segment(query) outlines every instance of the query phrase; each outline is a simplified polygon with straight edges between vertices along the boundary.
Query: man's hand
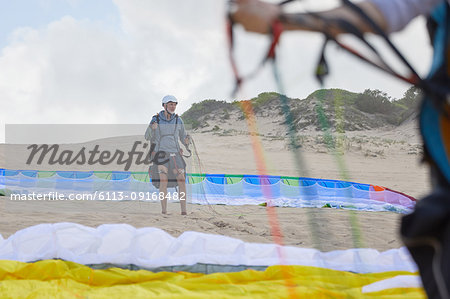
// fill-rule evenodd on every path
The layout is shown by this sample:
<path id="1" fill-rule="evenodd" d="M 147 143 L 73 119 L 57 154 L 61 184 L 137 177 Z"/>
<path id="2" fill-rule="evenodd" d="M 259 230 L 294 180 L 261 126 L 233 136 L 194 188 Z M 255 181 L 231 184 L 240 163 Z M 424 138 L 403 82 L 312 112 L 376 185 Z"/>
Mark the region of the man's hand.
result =
<path id="1" fill-rule="evenodd" d="M 237 7 L 236 11 L 232 14 L 232 18 L 236 23 L 240 23 L 246 30 L 258 33 L 269 33 L 273 23 L 282 13 L 280 6 L 275 4 L 265 2 L 258 0 L 235 0 Z M 290 23 L 289 21 L 285 22 L 283 30 L 300 30 L 324 32 L 324 31 L 333 36 L 337 35 L 341 33 L 346 33 L 345 29 L 338 26 L 331 27 L 320 20 L 306 13 L 293 13 L 291 14 L 284 14 L 285 19 L 290 17 L 301 18 L 302 20 L 301 24 L 297 22 Z M 352 10 L 345 6 L 341 6 L 333 9 L 315 13 L 326 19 L 342 19 L 353 24 L 363 32 L 373 32 L 372 27 L 367 24 L 359 15 L 355 14 Z M 380 26 L 382 30 L 387 31 L 388 27 L 387 21 L 381 12 L 375 4 L 369 1 L 360 1 L 357 5 L 376 23 Z"/>
<path id="2" fill-rule="evenodd" d="M 277 5 L 257 0 L 236 0 L 237 10 L 232 14 L 232 18 L 234 22 L 239 23 L 248 31 L 259 33 L 269 33 L 272 23 L 280 16 L 281 10 L 279 6 Z"/>
<path id="3" fill-rule="evenodd" d="M 191 143 L 190 140 L 190 136 L 187 136 L 186 138 L 185 136 L 184 143 L 186 146 L 190 144 Z"/>
<path id="4" fill-rule="evenodd" d="M 151 126 L 151 127 L 154 131 L 157 127 L 158 125 L 155 121 Z"/>

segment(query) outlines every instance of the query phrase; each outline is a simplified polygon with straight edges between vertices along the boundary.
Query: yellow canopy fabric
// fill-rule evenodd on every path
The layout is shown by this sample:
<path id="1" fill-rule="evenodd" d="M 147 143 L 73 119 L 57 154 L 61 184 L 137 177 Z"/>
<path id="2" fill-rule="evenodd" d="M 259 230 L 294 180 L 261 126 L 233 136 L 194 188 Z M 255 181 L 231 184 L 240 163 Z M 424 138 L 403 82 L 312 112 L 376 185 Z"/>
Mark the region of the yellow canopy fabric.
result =
<path id="1" fill-rule="evenodd" d="M 240 296 L 259 298 L 417 298 L 427 298 L 422 288 L 392 288 L 370 293 L 362 293 L 362 287 L 375 282 L 401 275 L 416 275 L 418 274 L 402 271 L 362 274 L 305 266 L 271 266 L 264 271 L 246 270 L 242 272 L 205 274 L 182 272 L 173 273 L 169 272 L 162 272 L 156 273 L 144 270 L 135 271 L 116 268 L 112 268 L 105 270 L 95 270 L 87 266 L 71 262 L 59 260 L 45 260 L 31 263 L 4 260 L 0 262 L 0 298 L 147 298 L 151 297 L 172 298 L 234 298 Z"/>

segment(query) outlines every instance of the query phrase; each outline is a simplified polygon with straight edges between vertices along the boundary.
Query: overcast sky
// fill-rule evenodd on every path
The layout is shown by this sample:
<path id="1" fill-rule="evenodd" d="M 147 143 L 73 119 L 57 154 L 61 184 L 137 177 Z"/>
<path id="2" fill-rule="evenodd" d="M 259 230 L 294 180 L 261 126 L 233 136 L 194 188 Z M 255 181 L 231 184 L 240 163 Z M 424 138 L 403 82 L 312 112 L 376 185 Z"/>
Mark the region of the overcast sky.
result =
<path id="1" fill-rule="evenodd" d="M 230 95 L 234 83 L 228 58 L 224 19 L 225 1 L 217 0 L 0 0 L 0 125 L 9 124 L 84 123 L 147 123 L 153 114 L 161 109 L 160 99 L 168 93 L 180 98 L 179 113 L 185 111 L 193 103 L 206 99 L 231 100 Z M 284 33 L 278 53 L 280 71 L 287 96 L 303 98 L 320 87 L 313 78 L 313 70 L 318 57 L 322 38 L 319 34 L 305 33 Z M 360 92 L 367 88 L 379 89 L 398 99 L 409 86 L 379 72 L 331 46 L 328 55 L 332 74 L 326 81 L 326 88 L 339 88 Z M 412 62 L 421 74 L 425 74 L 430 64 L 431 53 L 424 27 L 424 21 L 418 18 L 403 33 L 394 35 L 393 40 Z M 238 64 L 243 70 L 251 70 L 260 60 L 267 44 L 266 38 L 238 30 L 236 44 Z M 268 67 L 259 77 L 246 84 L 237 99 L 248 99 L 266 91 L 278 91 Z M 315 9 L 333 6 L 337 1 L 308 0 L 303 4 Z M 295 4 L 290 9 L 298 9 Z"/>

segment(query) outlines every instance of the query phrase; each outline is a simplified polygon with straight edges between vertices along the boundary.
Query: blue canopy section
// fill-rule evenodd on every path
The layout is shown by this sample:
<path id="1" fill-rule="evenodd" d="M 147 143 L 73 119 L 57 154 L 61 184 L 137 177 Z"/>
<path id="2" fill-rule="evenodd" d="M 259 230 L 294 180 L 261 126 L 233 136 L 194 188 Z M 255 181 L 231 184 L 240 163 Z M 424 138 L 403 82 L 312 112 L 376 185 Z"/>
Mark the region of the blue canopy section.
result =
<path id="1" fill-rule="evenodd" d="M 113 171 L 111 174 L 111 180 L 117 181 L 126 180 L 130 178 L 131 176 L 131 172 L 127 172 Z"/>
<path id="2" fill-rule="evenodd" d="M 21 171 L 21 174 L 25 176 L 32 177 L 37 177 L 38 171 L 32 170 L 25 170 Z"/>
<path id="3" fill-rule="evenodd" d="M 225 178 L 225 174 L 206 174 L 206 178 L 209 182 L 217 184 L 226 184 Z"/>
<path id="4" fill-rule="evenodd" d="M 205 179 L 209 182 L 217 186 L 234 184 L 244 182 L 250 185 L 260 186 L 269 185 L 273 185 L 281 183 L 287 185 L 303 187 L 318 185 L 325 188 L 340 189 L 352 187 L 362 191 L 373 191 L 374 189 L 372 185 L 344 181 L 301 177 L 286 177 L 278 176 L 240 175 L 214 174 L 197 175 L 199 174 L 187 174 L 187 180 L 195 176 L 201 179 L 201 181 Z M 101 172 L 89 171 L 59 171 L 51 172 L 47 171 L 25 170 L 20 170 L 0 169 L 0 177 L 13 177 L 17 176 L 33 178 L 38 178 L 40 173 L 46 172 L 51 174 L 44 177 L 49 178 L 56 176 L 61 179 L 78 180 L 83 180 L 97 178 L 114 181 L 121 181 L 133 179 L 132 174 L 149 175 L 145 172 L 137 173 L 122 171 Z M 147 182 L 151 182 L 151 178 L 147 178 Z"/>
<path id="5" fill-rule="evenodd" d="M 414 205 L 414 199 L 403 194 L 374 185 L 335 180 L 300 177 L 216 174 L 189 174 L 185 176 L 191 202 L 202 204 L 208 203 L 219 204 L 271 204 L 290 207 L 313 206 L 320 207 L 324 205 L 335 207 L 346 207 L 364 209 L 372 205 L 388 205 L 384 210 L 388 210 L 395 206 L 405 207 L 410 210 Z M 48 171 L 0 169 L 0 188 L 15 194 L 21 194 L 57 192 L 69 196 L 73 194 L 92 194 L 102 193 L 104 197 L 114 197 L 120 193 L 122 199 L 133 199 L 149 200 L 151 193 L 160 192 L 152 184 L 147 172 L 103 171 Z"/>
<path id="6" fill-rule="evenodd" d="M 20 173 L 22 172 L 19 170 L 13 170 L 3 169 L 3 175 L 6 176 L 14 176 L 19 174 Z"/>
<path id="7" fill-rule="evenodd" d="M 362 190 L 369 190 L 372 185 L 336 180 L 312 178 L 300 177 L 288 177 L 267 175 L 263 176 L 257 175 L 239 175 L 217 174 L 206 174 L 202 175 L 198 174 L 192 174 L 188 173 L 187 177 L 194 176 L 205 178 L 210 182 L 217 184 L 228 184 L 226 179 L 232 177 L 237 178 L 241 178 L 247 183 L 255 185 L 269 185 L 278 183 L 286 179 L 298 181 L 298 185 L 303 186 L 309 186 L 317 183 L 324 187 L 335 188 L 345 188 L 351 185 Z M 134 174 L 147 174 L 147 172 L 112 171 L 109 172 L 105 171 L 55 171 L 19 170 L 13 170 L 0 168 L 0 176 L 15 176 L 19 175 L 30 177 L 38 177 L 38 174 L 48 172 L 63 178 L 78 179 L 84 179 L 94 176 L 101 177 L 108 176 L 110 180 L 125 180 L 130 178 Z M 102 176 L 98 174 L 104 174 Z"/>

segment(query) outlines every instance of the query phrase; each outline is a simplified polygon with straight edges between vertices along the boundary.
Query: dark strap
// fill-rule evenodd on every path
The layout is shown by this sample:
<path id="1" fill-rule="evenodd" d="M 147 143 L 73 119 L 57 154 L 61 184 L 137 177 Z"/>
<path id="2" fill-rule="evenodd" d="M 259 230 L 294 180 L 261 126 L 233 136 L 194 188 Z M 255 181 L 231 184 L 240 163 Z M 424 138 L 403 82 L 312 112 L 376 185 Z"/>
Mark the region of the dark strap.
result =
<path id="1" fill-rule="evenodd" d="M 178 125 L 178 114 L 176 114 L 175 117 L 176 122 L 175 123 L 174 134 L 173 132 L 174 136 L 176 134 L 176 130 Z"/>
<path id="2" fill-rule="evenodd" d="M 159 125 L 160 121 L 159 113 L 156 114 L 156 119 L 158 126 L 157 126 L 159 131 L 160 139 L 161 141 L 161 130 Z M 155 151 L 158 152 L 160 148 L 160 142 L 158 142 L 158 150 Z"/>

